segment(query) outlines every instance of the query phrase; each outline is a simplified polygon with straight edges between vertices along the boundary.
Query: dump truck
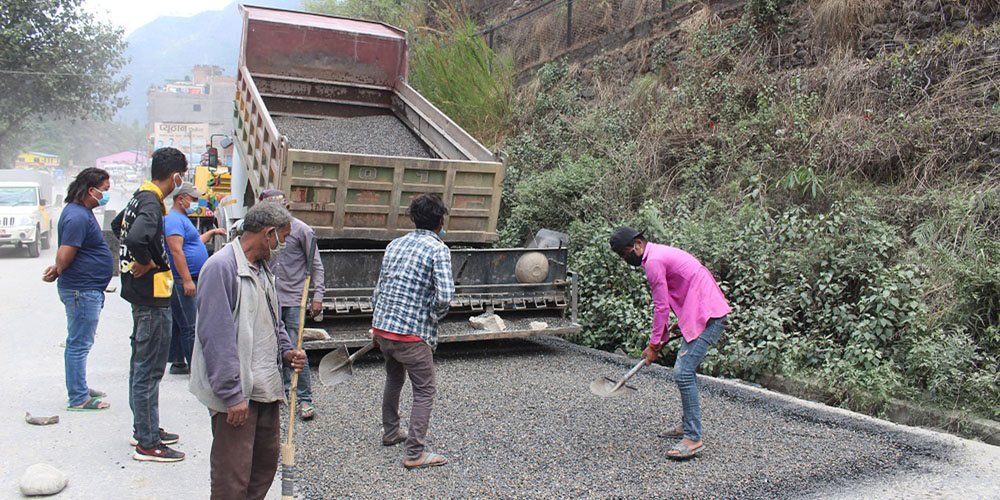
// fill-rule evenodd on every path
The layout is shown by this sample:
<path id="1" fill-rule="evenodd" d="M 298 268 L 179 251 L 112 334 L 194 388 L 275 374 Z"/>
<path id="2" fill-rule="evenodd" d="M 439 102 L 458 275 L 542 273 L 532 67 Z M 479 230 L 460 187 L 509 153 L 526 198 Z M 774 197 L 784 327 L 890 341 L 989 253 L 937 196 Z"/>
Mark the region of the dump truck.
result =
<path id="1" fill-rule="evenodd" d="M 449 316 L 441 324 L 441 342 L 521 337 L 543 334 L 563 335 L 577 332 L 575 280 L 567 265 L 567 237 L 544 231 L 526 248 L 489 248 L 496 241 L 504 163 L 407 83 L 408 45 L 406 32 L 385 23 L 242 5 L 243 30 L 233 114 L 234 128 L 233 196 L 242 199 L 242 208 L 250 207 L 264 189 L 284 190 L 293 215 L 314 228 L 325 270 L 325 294 L 322 326 L 330 338 L 305 342 L 306 349 L 330 349 L 340 345 L 359 346 L 368 343 L 372 309 L 371 299 L 387 243 L 415 228 L 405 213 L 412 198 L 424 193 L 439 193 L 450 210 L 445 222 L 444 242 L 451 248 L 456 293 Z M 504 321 L 486 328 L 472 324 L 469 318 L 494 313 Z"/>

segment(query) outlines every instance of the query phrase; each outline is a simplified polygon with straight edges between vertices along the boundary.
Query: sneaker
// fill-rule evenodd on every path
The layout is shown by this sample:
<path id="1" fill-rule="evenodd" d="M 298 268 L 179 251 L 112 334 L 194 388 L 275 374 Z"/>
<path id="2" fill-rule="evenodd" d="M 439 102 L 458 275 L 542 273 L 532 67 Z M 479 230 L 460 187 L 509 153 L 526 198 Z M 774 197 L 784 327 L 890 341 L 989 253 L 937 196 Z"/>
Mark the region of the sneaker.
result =
<path id="1" fill-rule="evenodd" d="M 162 444 L 167 445 L 176 444 L 179 440 L 179 435 L 177 434 L 166 432 L 163 428 L 159 428 L 159 434 L 160 440 Z M 130 446 L 138 446 L 137 436 L 134 432 L 130 439 Z"/>
<path id="2" fill-rule="evenodd" d="M 188 364 L 184 363 L 173 363 L 168 370 L 170 374 L 179 374 L 181 375 L 186 374 L 190 374 L 190 368 Z"/>
<path id="3" fill-rule="evenodd" d="M 167 462 L 177 462 L 182 460 L 186 457 L 184 453 L 174 450 L 163 444 L 149 450 L 144 449 L 140 446 L 136 446 L 133 456 L 134 459 L 140 461 Z"/>

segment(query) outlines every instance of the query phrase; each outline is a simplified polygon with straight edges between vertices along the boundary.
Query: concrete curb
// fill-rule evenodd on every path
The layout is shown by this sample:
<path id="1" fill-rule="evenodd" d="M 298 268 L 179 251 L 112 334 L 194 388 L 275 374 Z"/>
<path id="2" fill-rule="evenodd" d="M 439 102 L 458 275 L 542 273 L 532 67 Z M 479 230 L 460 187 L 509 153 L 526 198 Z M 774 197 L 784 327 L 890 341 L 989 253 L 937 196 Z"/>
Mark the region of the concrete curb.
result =
<path id="1" fill-rule="evenodd" d="M 992 445 L 980 440 L 974 440 L 935 430 L 882 419 L 818 402 L 804 399 L 734 379 L 721 378 L 698 374 L 698 379 L 702 390 L 736 399 L 767 402 L 784 412 L 811 420 L 839 425 L 863 432 L 878 430 L 905 438 L 920 437 L 936 444 L 922 446 L 919 452 L 934 455 L 952 451 L 956 448 L 981 447 L 995 449 Z M 530 340 L 557 348 L 576 352 L 620 366 L 630 368 L 638 360 L 625 356 L 582 346 L 557 337 L 539 336 Z M 667 380 L 673 381 L 672 368 L 654 363 L 645 372 Z M 909 446 L 913 447 L 911 439 L 905 439 Z"/>

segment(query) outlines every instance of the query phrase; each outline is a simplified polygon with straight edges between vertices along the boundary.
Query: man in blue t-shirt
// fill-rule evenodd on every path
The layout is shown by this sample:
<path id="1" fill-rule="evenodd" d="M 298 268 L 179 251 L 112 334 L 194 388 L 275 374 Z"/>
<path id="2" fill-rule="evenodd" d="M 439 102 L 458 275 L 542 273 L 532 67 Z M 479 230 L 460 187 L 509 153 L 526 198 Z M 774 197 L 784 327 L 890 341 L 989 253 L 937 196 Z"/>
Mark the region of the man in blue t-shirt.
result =
<path id="1" fill-rule="evenodd" d="M 97 325 L 104 302 L 104 292 L 113 274 L 112 255 L 92 210 L 97 206 L 106 205 L 110 197 L 109 173 L 99 168 L 86 168 L 69 185 L 66 200 L 70 202 L 63 208 L 58 224 L 58 246 L 55 265 L 48 267 L 43 274 L 43 280 L 47 282 L 58 280 L 58 294 L 66 309 L 68 334 L 64 354 L 65 380 L 69 398 L 69 411 L 95 411 L 110 408 L 110 403 L 99 400 L 107 395 L 88 386 L 86 378 L 87 357 L 94 341 Z"/>
<path id="2" fill-rule="evenodd" d="M 214 235 L 225 235 L 225 230 L 218 228 L 209 231 L 201 235 L 188 216 L 197 209 L 197 200 L 204 194 L 188 183 L 184 183 L 173 196 L 173 206 L 164 218 L 164 232 L 168 250 L 168 257 L 173 274 L 175 283 L 171 298 L 172 331 L 169 360 L 172 364 L 169 370 L 171 374 L 187 374 L 190 370 L 189 365 L 193 348 L 197 307 L 195 297 L 197 277 L 208 255 L 205 243 Z"/>

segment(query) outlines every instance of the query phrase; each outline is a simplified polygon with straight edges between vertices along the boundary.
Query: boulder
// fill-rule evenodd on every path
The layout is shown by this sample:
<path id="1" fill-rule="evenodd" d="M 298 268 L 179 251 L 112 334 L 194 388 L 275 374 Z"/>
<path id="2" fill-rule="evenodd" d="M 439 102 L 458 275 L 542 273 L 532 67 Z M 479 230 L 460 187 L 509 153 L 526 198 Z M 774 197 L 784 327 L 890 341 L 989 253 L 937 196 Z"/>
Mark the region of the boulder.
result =
<path id="1" fill-rule="evenodd" d="M 68 485 L 68 478 L 62 471 L 48 464 L 41 463 L 30 466 L 20 480 L 19 487 L 22 494 L 26 496 L 38 496 L 53 495 L 62 491 Z"/>
<path id="2" fill-rule="evenodd" d="M 490 332 L 498 332 L 506 330 L 506 323 L 498 316 L 492 312 L 488 312 L 478 316 L 474 316 L 469 319 L 470 323 L 477 327 Z"/>

